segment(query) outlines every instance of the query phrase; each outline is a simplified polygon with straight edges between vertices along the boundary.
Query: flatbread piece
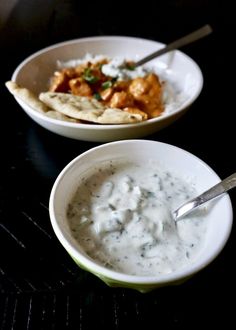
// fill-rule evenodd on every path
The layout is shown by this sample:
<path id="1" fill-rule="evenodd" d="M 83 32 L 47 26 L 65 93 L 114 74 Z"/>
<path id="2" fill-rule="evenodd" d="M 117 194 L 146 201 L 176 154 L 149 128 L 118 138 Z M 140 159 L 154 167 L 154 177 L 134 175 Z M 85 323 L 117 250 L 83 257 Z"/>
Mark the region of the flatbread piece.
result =
<path id="1" fill-rule="evenodd" d="M 46 92 L 39 95 L 39 99 L 49 107 L 65 115 L 76 119 L 98 123 L 103 124 L 120 124 L 140 122 L 142 121 L 142 116 L 139 114 L 131 114 L 120 109 L 106 107 L 99 102 L 95 99 L 88 99 L 87 97 L 77 96 L 65 93 Z"/>
<path id="2" fill-rule="evenodd" d="M 32 92 L 26 88 L 20 86 L 16 83 L 12 81 L 9 81 L 5 83 L 5 84 L 8 89 L 14 96 L 18 97 L 24 102 L 35 110 L 41 113 L 44 113 L 50 110 L 51 110 L 47 105 L 40 101 L 36 95 Z"/>

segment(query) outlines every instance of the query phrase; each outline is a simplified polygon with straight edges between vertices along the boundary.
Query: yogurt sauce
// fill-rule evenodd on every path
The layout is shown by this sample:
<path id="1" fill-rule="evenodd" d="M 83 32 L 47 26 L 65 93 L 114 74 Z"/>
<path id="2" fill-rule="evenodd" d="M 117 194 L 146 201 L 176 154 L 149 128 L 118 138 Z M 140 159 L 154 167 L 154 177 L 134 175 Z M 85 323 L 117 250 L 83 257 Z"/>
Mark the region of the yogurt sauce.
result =
<path id="1" fill-rule="evenodd" d="M 151 162 L 145 166 L 120 160 L 101 163 L 91 172 L 86 172 L 80 180 L 77 191 L 67 209 L 67 216 L 72 235 L 76 239 L 87 255 L 105 267 L 124 273 L 133 275 L 150 276 L 173 272 L 189 263 L 193 262 L 203 245 L 207 225 L 206 220 L 199 216 L 184 219 L 175 224 L 171 216 L 171 211 L 190 198 L 197 195 L 193 184 L 178 176 L 174 172 L 170 172 Z"/>
<path id="2" fill-rule="evenodd" d="M 91 63 L 95 63 L 105 59 L 109 59 L 109 63 L 102 66 L 102 71 L 104 75 L 109 76 L 115 78 L 117 78 L 117 80 L 126 80 L 133 79 L 139 77 L 143 77 L 153 70 L 153 69 L 142 66 L 135 68 L 131 70 L 126 69 L 125 66 L 126 62 L 124 58 L 122 57 L 117 56 L 113 58 L 112 59 L 108 57 L 103 55 L 99 55 L 93 56 L 92 54 L 88 53 L 87 53 L 84 58 L 80 59 L 75 59 L 64 62 L 62 61 L 57 61 L 57 67 L 60 69 L 64 68 L 75 67 L 84 63 L 91 62 Z"/>

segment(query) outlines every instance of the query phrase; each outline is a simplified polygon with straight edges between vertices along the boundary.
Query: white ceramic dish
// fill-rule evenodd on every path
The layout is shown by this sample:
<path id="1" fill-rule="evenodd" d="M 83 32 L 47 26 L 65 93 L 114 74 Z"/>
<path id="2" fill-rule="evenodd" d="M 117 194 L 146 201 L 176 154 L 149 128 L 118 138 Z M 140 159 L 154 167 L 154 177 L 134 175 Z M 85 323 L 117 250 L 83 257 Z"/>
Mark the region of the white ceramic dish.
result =
<path id="1" fill-rule="evenodd" d="M 17 101 L 28 115 L 41 126 L 53 132 L 63 136 L 80 140 L 102 142 L 130 138 L 134 138 L 146 136 L 155 132 L 165 127 L 173 122 L 183 114 L 198 96 L 201 91 L 203 83 L 203 79 L 201 71 L 197 64 L 189 57 L 180 51 L 175 51 L 151 61 L 149 65 L 155 69 L 165 79 L 171 82 L 176 91 L 181 93 L 181 100 L 173 108 L 170 112 L 164 114 L 159 117 L 135 124 L 115 125 L 104 125 L 84 124 L 65 122 L 50 118 L 39 113 L 16 97 Z M 128 37 L 114 37 L 95 37 L 73 40 L 54 45 L 39 51 L 26 59 L 17 67 L 12 77 L 12 80 L 25 87 L 31 90 L 37 95 L 42 92 L 47 90 L 49 79 L 53 74 L 56 69 L 57 60 L 66 61 L 73 59 L 83 58 L 88 53 L 95 55 L 106 55 L 110 57 L 121 56 L 130 59 L 137 60 L 163 47 L 164 44 L 150 40 Z"/>
<path id="2" fill-rule="evenodd" d="M 200 253 L 193 263 L 187 265 L 181 269 L 172 273 L 154 276 L 135 276 L 122 274 L 103 267 L 85 255 L 81 248 L 72 236 L 69 227 L 66 217 L 66 210 L 69 203 L 76 190 L 79 178 L 84 172 L 96 165 L 101 161 L 109 160 L 124 157 L 129 160 L 146 163 L 148 159 L 161 163 L 162 168 L 169 169 L 174 169 L 183 177 L 188 176 L 196 182 L 196 191 L 201 192 L 220 181 L 216 173 L 205 163 L 195 156 L 179 148 L 163 143 L 145 140 L 128 140 L 126 141 L 112 142 L 92 149 L 84 153 L 76 158 L 65 167 L 56 180 L 51 192 L 49 209 L 52 226 L 60 242 L 80 267 L 96 275 L 109 285 L 114 286 L 129 287 L 144 292 L 163 286 L 167 285 L 180 283 L 195 274 L 209 264 L 221 251 L 225 245 L 231 231 L 233 214 L 232 213 L 232 207 L 229 196 L 226 194 L 220 198 L 217 202 L 212 204 L 205 216 L 208 226 L 205 245 Z"/>

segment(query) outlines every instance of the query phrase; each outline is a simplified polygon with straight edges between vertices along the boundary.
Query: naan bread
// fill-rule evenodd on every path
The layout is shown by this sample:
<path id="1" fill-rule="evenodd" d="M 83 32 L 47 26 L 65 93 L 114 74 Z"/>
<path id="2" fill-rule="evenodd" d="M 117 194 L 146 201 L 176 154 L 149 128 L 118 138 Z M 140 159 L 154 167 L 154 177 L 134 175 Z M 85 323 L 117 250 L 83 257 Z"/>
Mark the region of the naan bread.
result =
<path id="1" fill-rule="evenodd" d="M 35 110 L 41 113 L 44 113 L 50 110 L 51 110 L 47 105 L 40 101 L 36 95 L 26 88 L 20 86 L 14 82 L 13 81 L 9 81 L 5 83 L 5 84 L 8 89 L 14 96 L 18 97 L 24 102 Z"/>
<path id="2" fill-rule="evenodd" d="M 104 106 L 99 102 L 95 99 L 89 99 L 85 97 L 77 96 L 65 93 L 46 92 L 39 95 L 39 99 L 49 107 L 65 115 L 76 119 L 98 123 L 103 124 L 118 124 L 133 123 L 142 121 L 142 116 L 139 114 L 131 114 L 120 109 L 112 108 L 108 108 Z"/>
<path id="3" fill-rule="evenodd" d="M 13 95 L 18 97 L 28 105 L 32 107 L 35 110 L 46 115 L 47 116 L 54 119 L 71 122 L 80 122 L 77 120 L 69 117 L 57 111 L 53 110 L 50 108 L 44 103 L 39 100 L 39 98 L 34 95 L 31 91 L 26 88 L 20 87 L 19 85 L 12 81 L 8 81 L 7 83 L 6 81 L 6 86 L 8 89 Z"/>
<path id="4" fill-rule="evenodd" d="M 38 98 L 36 95 L 26 88 L 20 86 L 12 81 L 6 82 L 6 86 L 13 95 L 20 98 L 24 102 L 35 110 L 51 118 L 66 121 L 75 122 L 79 122 L 79 120 L 96 123 L 105 124 L 122 124 L 140 122 L 143 120 L 142 115 L 133 113 L 129 113 L 120 109 L 113 108 L 109 108 L 103 105 L 98 101 L 96 99 L 73 95 L 65 93 L 57 93 L 49 92 L 41 93 Z"/>
<path id="5" fill-rule="evenodd" d="M 59 120 L 77 123 L 79 122 L 78 120 L 71 118 L 59 112 L 54 110 L 51 110 L 47 112 L 46 111 L 45 115 L 51 118 Z"/>

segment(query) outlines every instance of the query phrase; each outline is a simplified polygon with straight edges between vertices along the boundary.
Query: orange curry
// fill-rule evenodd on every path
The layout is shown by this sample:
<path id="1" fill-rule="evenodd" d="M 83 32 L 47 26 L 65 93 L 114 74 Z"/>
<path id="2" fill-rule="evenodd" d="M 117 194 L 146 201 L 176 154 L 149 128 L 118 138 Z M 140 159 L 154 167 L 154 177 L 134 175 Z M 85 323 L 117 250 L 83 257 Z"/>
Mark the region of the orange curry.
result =
<path id="1" fill-rule="evenodd" d="M 138 113 L 142 115 L 143 120 L 156 117 L 162 113 L 164 109 L 162 98 L 163 87 L 157 75 L 153 73 L 149 73 L 145 76 L 127 80 L 117 80 L 117 79 L 103 74 L 102 69 L 102 65 L 107 64 L 108 60 L 104 59 L 95 63 L 88 62 L 75 67 L 67 68 L 55 72 L 50 83 L 49 91 L 53 92 L 70 93 L 74 95 L 84 96 L 89 98 L 94 97 L 108 107 L 121 109 L 130 113 Z M 132 62 L 126 62 L 126 69 L 133 70 Z"/>

